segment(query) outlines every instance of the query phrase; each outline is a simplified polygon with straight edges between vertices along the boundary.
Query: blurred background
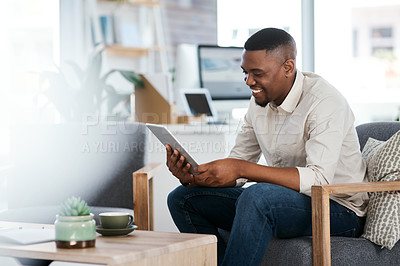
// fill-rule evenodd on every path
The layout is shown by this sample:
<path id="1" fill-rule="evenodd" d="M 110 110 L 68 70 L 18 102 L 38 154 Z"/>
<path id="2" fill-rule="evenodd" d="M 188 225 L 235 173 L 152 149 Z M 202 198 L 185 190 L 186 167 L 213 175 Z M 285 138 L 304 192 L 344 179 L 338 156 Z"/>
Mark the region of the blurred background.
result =
<path id="1" fill-rule="evenodd" d="M 250 34 L 264 27 L 277 27 L 285 29 L 296 39 L 298 46 L 298 69 L 305 71 L 313 71 L 323 76 L 343 93 L 353 107 L 357 124 L 372 121 L 396 120 L 399 116 L 400 92 L 400 2 L 395 0 L 341 0 L 333 1 L 313 0 L 262 1 L 208 0 L 116 1 L 84 0 L 14 0 L 0 2 L 0 157 L 5 158 L 9 151 L 9 125 L 21 123 L 61 123 L 66 121 L 57 105 L 55 98 L 67 99 L 67 95 L 49 95 L 49 89 L 61 75 L 73 90 L 79 90 L 82 86 L 76 73 L 88 71 L 96 50 L 101 49 L 102 58 L 99 71 L 100 77 L 112 69 L 132 71 L 139 73 L 162 73 L 168 76 L 176 99 L 177 91 L 191 82 L 187 80 L 183 84 L 176 84 L 176 80 L 182 80 L 182 69 L 197 64 L 195 55 L 185 57 L 186 61 L 178 58 L 182 44 L 196 45 L 241 46 Z M 129 95 L 133 93 L 133 85 L 116 72 L 106 77 L 107 81 L 123 99 L 112 106 L 108 105 L 104 114 L 119 120 L 132 118 L 132 108 Z M 247 102 L 228 100 L 215 102 L 217 109 L 232 111 L 235 119 L 240 119 Z M 54 73 L 51 77 L 44 73 Z"/>

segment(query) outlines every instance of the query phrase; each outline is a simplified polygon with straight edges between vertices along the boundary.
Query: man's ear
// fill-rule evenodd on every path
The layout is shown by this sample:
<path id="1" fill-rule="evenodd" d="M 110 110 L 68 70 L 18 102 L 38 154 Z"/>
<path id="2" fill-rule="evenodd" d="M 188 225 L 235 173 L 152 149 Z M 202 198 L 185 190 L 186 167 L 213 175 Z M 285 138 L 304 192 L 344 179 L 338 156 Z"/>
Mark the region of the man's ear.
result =
<path id="1" fill-rule="evenodd" d="M 289 75 L 288 76 L 294 73 L 295 69 L 295 61 L 293 59 L 290 59 L 286 60 L 286 61 L 283 66 L 284 67 L 285 75 Z"/>

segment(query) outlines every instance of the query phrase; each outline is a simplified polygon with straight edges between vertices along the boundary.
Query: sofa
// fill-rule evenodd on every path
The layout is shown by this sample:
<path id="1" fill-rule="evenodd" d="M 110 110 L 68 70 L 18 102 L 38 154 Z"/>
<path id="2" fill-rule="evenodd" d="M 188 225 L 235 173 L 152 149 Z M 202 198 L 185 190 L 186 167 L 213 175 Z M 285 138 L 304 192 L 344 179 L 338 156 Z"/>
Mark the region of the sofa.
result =
<path id="1" fill-rule="evenodd" d="M 392 250 L 384 249 L 377 245 L 363 238 L 351 238 L 330 236 L 331 260 L 331 265 L 364 265 L 400 265 L 400 244 L 397 243 Z M 313 265 L 313 241 L 312 237 L 301 237 L 293 239 L 273 239 L 270 243 L 262 262 L 261 265 Z M 400 130 L 400 122 L 375 122 L 360 125 L 356 128 L 359 138 L 361 151 L 369 137 L 384 141 L 388 139 L 395 133 Z"/>
<path id="2" fill-rule="evenodd" d="M 331 264 L 337 266 L 341 265 L 345 266 L 352 265 L 368 266 L 369 265 L 400 265 L 400 244 L 398 243 L 390 250 L 384 249 L 364 238 L 352 238 L 332 236 L 330 238 Z M 302 237 L 290 239 L 278 239 L 274 238 L 270 242 L 264 257 L 260 265 L 277 266 L 281 265 L 286 266 L 290 265 L 305 266 L 313 265 L 313 237 Z M 356 128 L 359 138 L 360 146 L 362 150 L 369 137 L 385 141 L 391 137 L 395 133 L 400 130 L 400 122 L 373 122 L 360 125 Z M 227 242 L 229 238 L 229 232 L 219 230 Z M 329 262 L 318 262 L 314 261 L 314 265 L 329 265 Z"/>
<path id="3" fill-rule="evenodd" d="M 133 185 L 132 173 L 146 165 L 147 130 L 144 124 L 133 122 L 102 122 L 90 121 L 86 123 L 73 123 L 37 125 L 16 125 L 11 128 L 11 159 L 12 167 L 7 174 L 8 210 L 0 212 L 0 220 L 9 221 L 44 223 L 53 224 L 60 205 L 70 196 L 78 196 L 85 200 L 92 209 L 97 224 L 99 224 L 98 214 L 107 211 L 121 211 L 133 213 Z"/>

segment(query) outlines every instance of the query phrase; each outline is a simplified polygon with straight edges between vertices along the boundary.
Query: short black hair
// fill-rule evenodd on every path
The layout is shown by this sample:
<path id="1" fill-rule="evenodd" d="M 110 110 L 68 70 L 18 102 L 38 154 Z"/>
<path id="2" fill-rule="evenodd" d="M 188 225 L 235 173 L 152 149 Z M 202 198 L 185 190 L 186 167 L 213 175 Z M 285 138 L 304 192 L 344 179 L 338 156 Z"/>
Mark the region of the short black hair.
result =
<path id="1" fill-rule="evenodd" d="M 284 46 L 288 46 L 292 48 L 294 53 L 296 53 L 296 45 L 295 41 L 291 35 L 285 31 L 281 29 L 273 28 L 265 28 L 260 30 L 255 33 L 246 41 L 244 46 L 245 50 L 250 51 L 263 50 L 272 51 L 279 47 Z"/>

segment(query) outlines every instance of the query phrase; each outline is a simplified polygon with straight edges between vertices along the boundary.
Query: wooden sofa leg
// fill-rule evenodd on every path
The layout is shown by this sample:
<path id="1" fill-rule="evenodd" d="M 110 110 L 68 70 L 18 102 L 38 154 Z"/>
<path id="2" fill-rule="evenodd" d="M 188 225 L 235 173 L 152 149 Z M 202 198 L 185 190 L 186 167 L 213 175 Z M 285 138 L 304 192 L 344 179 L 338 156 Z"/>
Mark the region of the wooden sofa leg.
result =
<path id="1" fill-rule="evenodd" d="M 150 164 L 138 170 L 133 173 L 133 195 L 134 213 L 135 223 L 138 227 L 139 230 L 154 230 L 153 198 L 153 177 L 156 171 L 158 171 L 161 165 L 162 164 Z"/>
<path id="2" fill-rule="evenodd" d="M 330 235 L 330 220 L 329 197 L 329 193 L 321 186 L 313 186 L 311 195 L 312 199 L 312 225 L 313 247 L 313 266 L 331 266 L 331 258 Z"/>

